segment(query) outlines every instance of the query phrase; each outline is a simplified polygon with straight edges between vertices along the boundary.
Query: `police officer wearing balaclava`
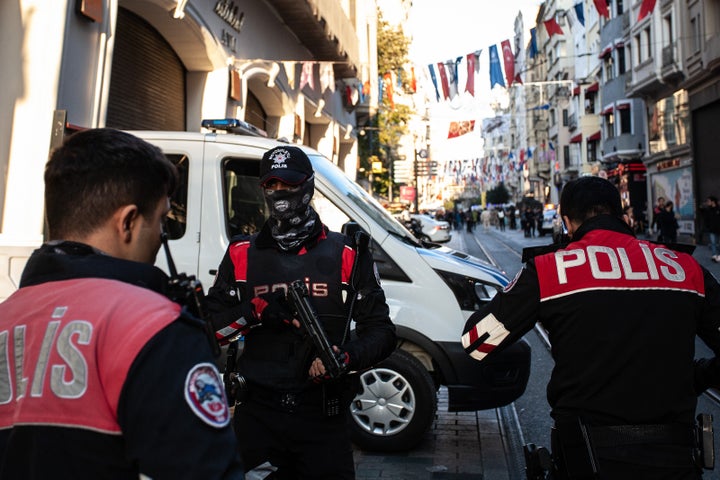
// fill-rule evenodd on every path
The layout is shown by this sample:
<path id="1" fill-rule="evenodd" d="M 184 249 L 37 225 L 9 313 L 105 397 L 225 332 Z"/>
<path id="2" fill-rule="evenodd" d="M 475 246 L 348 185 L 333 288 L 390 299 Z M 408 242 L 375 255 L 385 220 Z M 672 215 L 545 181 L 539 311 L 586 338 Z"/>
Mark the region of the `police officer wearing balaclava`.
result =
<path id="1" fill-rule="evenodd" d="M 357 249 L 352 238 L 329 231 L 310 204 L 314 193 L 314 172 L 308 156 L 297 146 L 279 146 L 265 153 L 260 164 L 260 182 L 270 216 L 257 234 L 237 237 L 232 240 L 221 263 L 214 283 L 208 292 L 207 306 L 220 343 L 231 343 L 244 335 L 243 349 L 236 362 L 230 358 L 231 368 L 240 379 L 236 395 L 240 400 L 235 407 L 234 423 L 246 472 L 262 478 L 353 479 L 354 475 L 352 448 L 348 435 L 349 405 L 356 392 L 355 375 L 329 379 L 313 345 L 287 307 L 286 290 L 294 280 L 302 280 L 307 286 L 311 302 L 341 362 L 352 372 L 367 368 L 387 357 L 396 346 L 395 328 L 389 317 L 389 310 L 370 254 Z M 346 335 L 349 305 L 347 298 L 354 298 L 352 309 L 356 335 Z"/>

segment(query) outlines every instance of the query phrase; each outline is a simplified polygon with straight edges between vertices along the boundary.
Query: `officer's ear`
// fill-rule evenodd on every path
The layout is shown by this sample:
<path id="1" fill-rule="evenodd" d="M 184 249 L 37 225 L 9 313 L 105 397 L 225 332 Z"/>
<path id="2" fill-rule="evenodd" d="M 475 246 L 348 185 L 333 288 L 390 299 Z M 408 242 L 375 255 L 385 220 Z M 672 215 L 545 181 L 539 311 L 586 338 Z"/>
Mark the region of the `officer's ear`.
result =
<path id="1" fill-rule="evenodd" d="M 571 221 L 568 216 L 564 215 L 562 215 L 562 219 L 564 223 L 567 230 L 568 237 L 572 239 L 574 231 L 576 231 L 579 226 L 580 225 L 575 222 Z"/>

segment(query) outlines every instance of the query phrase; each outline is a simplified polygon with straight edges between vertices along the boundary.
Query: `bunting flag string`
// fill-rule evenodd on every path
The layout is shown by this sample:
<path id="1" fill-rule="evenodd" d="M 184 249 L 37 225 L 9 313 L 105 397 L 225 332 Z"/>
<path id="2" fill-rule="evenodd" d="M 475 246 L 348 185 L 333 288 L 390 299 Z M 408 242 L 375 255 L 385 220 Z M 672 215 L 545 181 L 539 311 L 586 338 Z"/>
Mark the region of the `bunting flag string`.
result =
<path id="1" fill-rule="evenodd" d="M 656 0 L 642 0 L 642 1 L 637 21 L 639 22 L 651 13 L 655 6 Z"/>
<path id="2" fill-rule="evenodd" d="M 515 78 L 515 60 L 510 43 L 507 39 L 501 42 L 501 47 L 503 52 L 503 56 L 505 71 L 505 75 L 507 82 L 508 87 L 512 86 L 512 84 Z"/>
<path id="3" fill-rule="evenodd" d="M 442 90 L 443 98 L 445 99 L 449 99 L 449 87 L 447 73 L 445 67 L 445 65 L 442 61 L 437 64 L 438 71 L 440 78 L 440 82 Z"/>
<path id="4" fill-rule="evenodd" d="M 599 14 L 607 19 L 609 18 L 609 12 L 607 4 L 607 0 L 593 0 L 593 2 Z"/>
<path id="5" fill-rule="evenodd" d="M 437 101 L 440 101 L 440 94 L 439 94 L 437 78 L 435 73 L 433 64 L 428 64 L 428 68 L 432 82 L 433 83 Z"/>
<path id="6" fill-rule="evenodd" d="M 505 84 L 503 79 L 501 67 L 497 51 L 497 46 L 492 44 L 489 48 L 490 66 L 490 78 L 491 90 L 497 83 L 505 88 Z"/>
<path id="7" fill-rule="evenodd" d="M 580 2 L 576 4 L 575 3 L 574 8 L 576 17 L 581 25 L 584 27 L 585 26 L 584 13 L 583 4 L 584 3 Z"/>
<path id="8" fill-rule="evenodd" d="M 564 35 L 564 33 L 562 29 L 557 22 L 554 17 L 547 20 L 543 21 L 548 37 L 553 37 L 551 36 L 555 34 Z"/>

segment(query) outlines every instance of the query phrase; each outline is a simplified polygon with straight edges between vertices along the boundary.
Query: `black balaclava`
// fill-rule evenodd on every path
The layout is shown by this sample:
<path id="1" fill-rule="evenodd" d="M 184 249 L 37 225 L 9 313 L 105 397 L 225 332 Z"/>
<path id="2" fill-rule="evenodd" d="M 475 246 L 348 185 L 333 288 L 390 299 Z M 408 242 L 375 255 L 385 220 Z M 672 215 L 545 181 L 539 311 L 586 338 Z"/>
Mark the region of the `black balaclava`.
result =
<path id="1" fill-rule="evenodd" d="M 263 189 L 266 203 L 270 211 L 270 217 L 268 221 L 272 236 L 282 250 L 289 251 L 301 246 L 315 231 L 316 227 L 319 223 L 319 218 L 316 211 L 309 205 L 314 193 L 314 174 L 302 183 L 289 189 L 279 190 Z"/>

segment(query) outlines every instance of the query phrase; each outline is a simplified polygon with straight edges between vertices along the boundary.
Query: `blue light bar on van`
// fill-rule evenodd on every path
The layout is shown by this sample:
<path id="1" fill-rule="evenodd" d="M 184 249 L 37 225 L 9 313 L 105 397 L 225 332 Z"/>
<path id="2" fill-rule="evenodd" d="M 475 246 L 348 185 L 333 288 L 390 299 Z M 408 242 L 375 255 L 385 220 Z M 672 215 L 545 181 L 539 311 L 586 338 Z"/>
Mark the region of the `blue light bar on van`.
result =
<path id="1" fill-rule="evenodd" d="M 247 122 L 237 119 L 228 118 L 224 119 L 203 119 L 200 126 L 214 131 L 221 130 L 236 134 L 267 137 L 267 132 Z"/>

